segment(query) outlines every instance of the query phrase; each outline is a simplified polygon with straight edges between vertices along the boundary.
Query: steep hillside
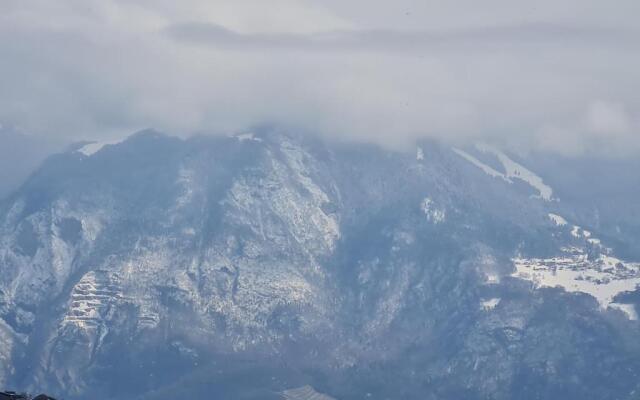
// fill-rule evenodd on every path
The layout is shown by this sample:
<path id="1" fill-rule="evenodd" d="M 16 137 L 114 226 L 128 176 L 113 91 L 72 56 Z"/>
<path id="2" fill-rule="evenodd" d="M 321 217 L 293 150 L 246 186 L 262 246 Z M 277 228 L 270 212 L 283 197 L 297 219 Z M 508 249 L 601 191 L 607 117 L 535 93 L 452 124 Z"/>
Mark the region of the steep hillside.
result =
<path id="1" fill-rule="evenodd" d="M 307 391 L 341 399 L 372 398 L 439 399 L 636 398 L 640 362 L 635 286 L 640 280 L 640 261 L 621 257 L 609 232 L 606 238 L 565 210 L 572 208 L 544 178 L 499 150 L 486 147 L 454 149 L 432 142 L 423 142 L 410 154 L 355 144 L 339 144 L 269 132 L 228 137 L 200 137 L 184 140 L 145 130 L 119 143 L 89 144 L 52 157 L 0 206 L 0 383 L 17 388 L 39 387 L 67 398 L 161 398 L 169 392 L 196 396 L 215 393 L 222 398 L 276 398 L 281 393 L 310 385 Z"/>

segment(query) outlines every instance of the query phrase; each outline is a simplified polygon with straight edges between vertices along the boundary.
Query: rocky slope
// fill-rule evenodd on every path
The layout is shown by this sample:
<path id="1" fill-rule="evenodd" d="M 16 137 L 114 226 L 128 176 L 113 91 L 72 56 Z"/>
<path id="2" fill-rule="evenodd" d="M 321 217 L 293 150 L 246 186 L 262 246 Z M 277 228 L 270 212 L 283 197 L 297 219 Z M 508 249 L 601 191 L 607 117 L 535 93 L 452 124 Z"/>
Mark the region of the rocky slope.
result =
<path id="1" fill-rule="evenodd" d="M 224 137 L 199 137 L 183 140 L 145 130 L 119 143 L 85 145 L 50 158 L 0 209 L 0 383 L 22 388 L 39 387 L 69 398 L 129 396 L 148 399 L 163 398 L 172 393 L 216 394 L 223 398 L 276 398 L 284 391 L 309 384 L 335 398 L 478 398 L 636 398 L 640 365 L 635 285 L 640 279 L 638 263 L 619 256 L 610 232 L 603 238 L 563 212 L 570 208 L 541 177 L 503 153 L 487 146 L 455 150 L 427 141 L 410 153 L 392 152 L 365 145 L 331 143 L 270 132 Z"/>

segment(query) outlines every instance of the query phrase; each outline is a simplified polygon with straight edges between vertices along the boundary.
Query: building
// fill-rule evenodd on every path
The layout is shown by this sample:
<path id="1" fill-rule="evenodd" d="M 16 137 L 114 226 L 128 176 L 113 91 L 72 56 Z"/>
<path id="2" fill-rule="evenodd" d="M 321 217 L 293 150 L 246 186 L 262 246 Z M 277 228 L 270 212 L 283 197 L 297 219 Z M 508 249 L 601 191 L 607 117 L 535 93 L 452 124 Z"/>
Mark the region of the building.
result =
<path id="1" fill-rule="evenodd" d="M 27 398 L 25 395 L 19 394 L 15 392 L 9 391 L 5 392 L 0 392 L 0 400 L 27 400 Z"/>

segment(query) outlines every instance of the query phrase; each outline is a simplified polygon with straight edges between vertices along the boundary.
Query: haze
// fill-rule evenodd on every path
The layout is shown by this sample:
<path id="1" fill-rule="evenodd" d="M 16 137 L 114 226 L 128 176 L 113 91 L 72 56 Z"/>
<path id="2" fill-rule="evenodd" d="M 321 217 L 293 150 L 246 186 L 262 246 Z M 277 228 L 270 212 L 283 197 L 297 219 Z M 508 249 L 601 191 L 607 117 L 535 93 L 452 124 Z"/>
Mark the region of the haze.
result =
<path id="1" fill-rule="evenodd" d="M 401 148 L 424 136 L 453 142 L 484 141 L 520 149 L 549 151 L 567 155 L 597 154 L 618 157 L 639 154 L 640 101 L 636 91 L 640 61 L 637 1 L 540 1 L 533 3 L 498 1 L 425 2 L 404 0 L 391 2 L 343 1 L 231 1 L 59 0 L 4 0 L 0 5 L 0 122 L 28 134 L 67 140 L 115 138 L 149 126 L 181 137 L 196 133 L 228 134 L 267 124 L 289 129 Z"/>

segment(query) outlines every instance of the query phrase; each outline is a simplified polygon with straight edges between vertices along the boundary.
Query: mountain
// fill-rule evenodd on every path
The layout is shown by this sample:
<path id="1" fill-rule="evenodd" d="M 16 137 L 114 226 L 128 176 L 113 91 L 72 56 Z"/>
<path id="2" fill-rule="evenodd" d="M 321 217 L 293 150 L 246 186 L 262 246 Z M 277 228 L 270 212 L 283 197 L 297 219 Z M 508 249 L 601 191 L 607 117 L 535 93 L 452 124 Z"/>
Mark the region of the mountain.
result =
<path id="1" fill-rule="evenodd" d="M 142 131 L 121 142 L 87 144 L 51 157 L 0 206 L 0 385 L 24 389 L 39 388 L 68 399 L 210 397 L 232 399 L 277 399 L 286 396 L 325 396 L 338 399 L 603 399 L 636 399 L 639 392 L 640 357 L 637 284 L 640 280 L 640 242 L 628 239 L 632 228 L 600 230 L 583 205 L 552 184 L 549 175 L 536 173 L 533 164 L 488 146 L 454 148 L 424 140 L 411 152 L 388 151 L 371 145 L 338 143 L 266 130 L 232 137 L 173 138 L 153 131 Z M 640 227 L 640 219 L 627 215 L 626 227 Z"/>
<path id="2" fill-rule="evenodd" d="M 602 236 L 606 235 L 608 240 L 616 241 L 619 252 L 627 257 L 638 259 L 640 255 L 637 244 L 640 240 L 640 201 L 640 173 L 640 159 L 619 159 L 586 157 L 570 158 L 549 154 L 532 154 L 522 160 L 548 179 L 549 184 L 556 188 L 559 196 L 563 201 L 560 205 L 563 213 L 597 229 Z"/>

